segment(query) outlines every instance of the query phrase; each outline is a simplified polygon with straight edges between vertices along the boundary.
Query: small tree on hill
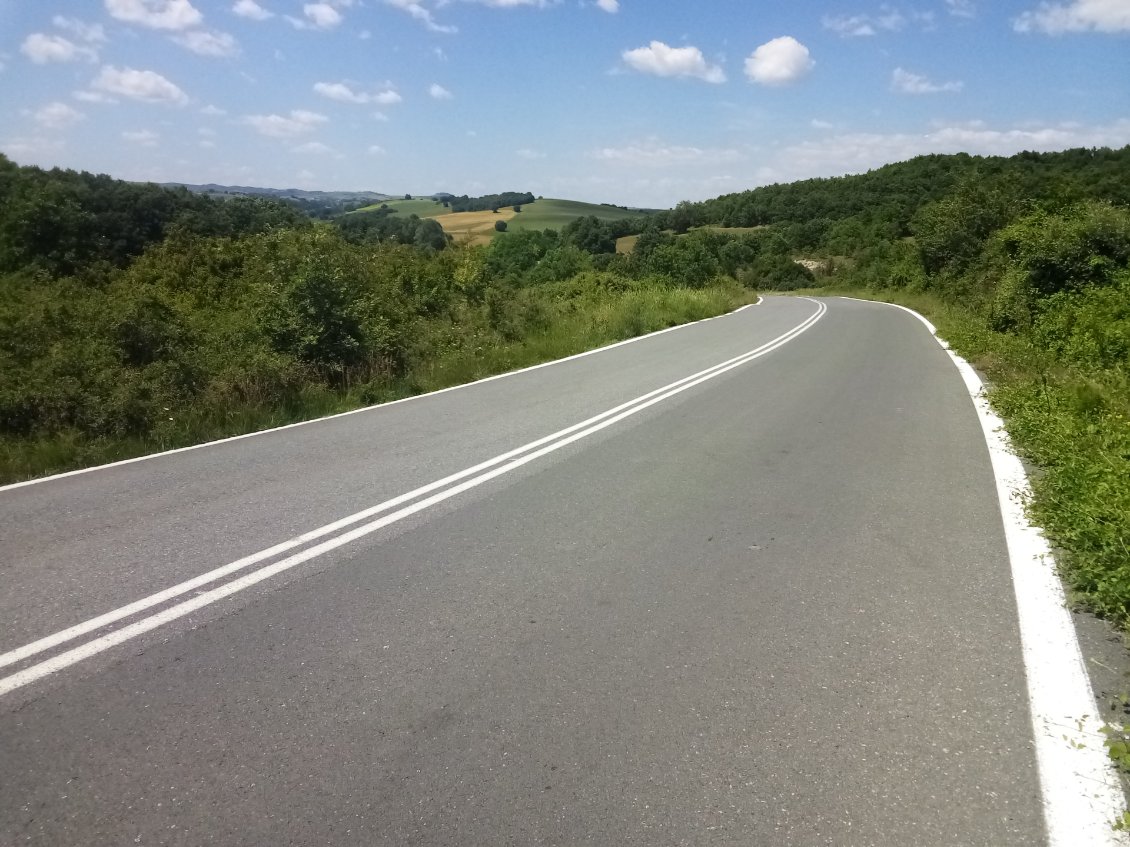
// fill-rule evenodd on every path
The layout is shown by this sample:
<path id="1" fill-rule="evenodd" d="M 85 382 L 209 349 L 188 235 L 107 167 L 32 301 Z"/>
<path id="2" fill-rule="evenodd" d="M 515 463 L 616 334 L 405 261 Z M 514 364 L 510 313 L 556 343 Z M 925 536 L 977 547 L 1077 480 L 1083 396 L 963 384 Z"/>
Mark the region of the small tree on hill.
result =
<path id="1" fill-rule="evenodd" d="M 507 232 L 507 224 L 505 220 L 496 221 L 494 227 L 497 232 Z"/>

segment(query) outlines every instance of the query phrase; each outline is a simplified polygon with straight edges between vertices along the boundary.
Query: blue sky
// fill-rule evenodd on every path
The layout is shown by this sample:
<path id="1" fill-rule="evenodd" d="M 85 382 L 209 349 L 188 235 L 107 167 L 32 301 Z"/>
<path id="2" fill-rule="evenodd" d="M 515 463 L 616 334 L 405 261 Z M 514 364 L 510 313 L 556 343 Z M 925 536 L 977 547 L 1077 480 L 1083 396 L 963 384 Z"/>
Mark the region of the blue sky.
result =
<path id="1" fill-rule="evenodd" d="M 0 150 L 19 163 L 85 169 L 127 179 L 416 193 L 526 190 L 548 196 L 658 208 L 778 181 L 855 172 L 929 152 L 997 153 L 1130 144 L 1130 0 L 922 0 L 912 3 L 839 0 L 789 2 L 580 0 L 0 0 Z"/>

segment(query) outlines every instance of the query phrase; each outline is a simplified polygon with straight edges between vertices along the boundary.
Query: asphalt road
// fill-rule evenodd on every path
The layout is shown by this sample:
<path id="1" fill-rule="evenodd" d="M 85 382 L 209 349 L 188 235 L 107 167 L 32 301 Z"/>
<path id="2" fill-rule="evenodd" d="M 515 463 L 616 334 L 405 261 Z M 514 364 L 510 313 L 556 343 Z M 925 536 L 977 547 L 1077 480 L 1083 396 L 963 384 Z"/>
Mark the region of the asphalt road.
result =
<path id="1" fill-rule="evenodd" d="M 587 420 L 807 326 L 751 360 L 658 394 L 532 450 L 456 481 L 373 513 L 396 517 L 340 545 L 341 527 L 0 668 L 10 687 L 0 697 L 0 845 L 507 845 L 1035 845 L 1045 840 L 1013 592 L 991 468 L 972 402 L 947 356 L 918 321 L 898 310 L 850 301 L 771 298 L 741 312 L 522 374 L 291 429 L 0 492 L 0 654 L 23 646 Z M 190 601 L 199 605 L 110 646 L 48 668 L 53 658 Z M 326 550 L 210 602 L 217 588 L 326 541 Z"/>

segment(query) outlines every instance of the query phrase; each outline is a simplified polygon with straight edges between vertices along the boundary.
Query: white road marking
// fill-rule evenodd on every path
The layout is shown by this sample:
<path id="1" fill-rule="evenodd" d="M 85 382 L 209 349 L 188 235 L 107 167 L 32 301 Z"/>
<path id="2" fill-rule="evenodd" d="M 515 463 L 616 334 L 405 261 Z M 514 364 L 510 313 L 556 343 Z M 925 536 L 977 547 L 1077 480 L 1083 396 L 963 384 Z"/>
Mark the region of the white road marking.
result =
<path id="1" fill-rule="evenodd" d="M 168 456 L 300 427 L 389 407 L 439 395 L 557 365 L 603 352 L 726 316 L 721 315 L 667 328 L 561 358 L 469 382 L 421 394 L 325 416 L 159 452 L 0 486 L 0 493 L 11 490 Z M 747 308 L 748 304 L 727 314 L 734 314 Z M 758 301 L 751 305 L 760 305 L 764 299 L 759 296 Z"/>
<path id="2" fill-rule="evenodd" d="M 1128 834 L 1114 831 L 1111 824 L 1127 806 L 1119 779 L 1104 750 L 1101 720 L 1061 582 L 1056 574 L 1053 553 L 1041 530 L 1029 522 L 1023 505 L 1031 495 L 1027 474 L 1009 439 L 1002 419 L 993 411 L 986 398 L 984 384 L 970 364 L 956 353 L 937 335 L 935 326 L 919 313 L 898 304 L 883 304 L 904 310 L 925 324 L 956 366 L 975 405 L 991 459 L 1009 555 L 1017 608 L 1046 826 L 1050 847 L 1130 846 Z"/>
<path id="3" fill-rule="evenodd" d="M 760 347 L 641 396 L 591 418 L 438 481 L 226 565 L 158 593 L 0 655 L 0 666 L 9 665 L 169 600 L 242 569 L 438 489 L 438 493 L 274 563 L 10 675 L 0 679 L 1 696 L 247 588 L 491 480 L 593 434 L 665 400 L 767 354 L 796 338 L 817 322 L 827 310 L 826 304 L 811 300 L 818 310 L 797 326 Z"/>

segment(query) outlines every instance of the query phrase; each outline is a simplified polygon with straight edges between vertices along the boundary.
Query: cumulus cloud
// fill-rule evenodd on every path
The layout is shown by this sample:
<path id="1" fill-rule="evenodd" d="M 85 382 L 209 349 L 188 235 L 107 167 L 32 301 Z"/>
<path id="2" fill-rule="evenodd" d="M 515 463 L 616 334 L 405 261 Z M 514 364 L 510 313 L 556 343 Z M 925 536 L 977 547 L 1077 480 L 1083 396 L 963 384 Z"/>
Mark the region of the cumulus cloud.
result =
<path id="1" fill-rule="evenodd" d="M 232 12 L 238 16 L 251 20 L 262 21 L 266 20 L 274 16 L 274 13 L 266 9 L 254 0 L 239 0 L 232 6 Z"/>
<path id="2" fill-rule="evenodd" d="M 228 33 L 197 30 L 174 37 L 174 41 L 199 55 L 220 58 L 236 56 L 239 52 L 239 47 L 234 37 Z"/>
<path id="3" fill-rule="evenodd" d="M 728 148 L 701 148 L 693 146 L 669 145 L 657 139 L 650 139 L 646 141 L 630 144 L 620 147 L 604 147 L 590 152 L 589 156 L 595 160 L 629 166 L 662 168 L 679 165 L 702 164 L 713 165 L 738 161 L 744 158 L 739 151 Z"/>
<path id="4" fill-rule="evenodd" d="M 767 86 L 782 86 L 794 83 L 808 75 L 814 67 L 815 63 L 806 47 L 791 36 L 783 36 L 772 40 L 758 47 L 745 61 L 745 72 L 750 81 Z"/>
<path id="5" fill-rule="evenodd" d="M 403 11 L 422 23 L 431 31 L 442 33 L 457 33 L 457 28 L 453 26 L 442 25 L 437 22 L 432 12 L 416 0 L 386 0 L 386 4 Z"/>
<path id="6" fill-rule="evenodd" d="M 498 8 L 513 8 L 527 6 L 538 8 L 546 8 L 556 4 L 560 0 L 466 0 L 469 2 L 475 2 L 489 7 Z"/>
<path id="7" fill-rule="evenodd" d="M 318 155 L 329 155 L 336 152 L 331 147 L 321 142 L 315 141 L 311 141 L 296 146 L 292 148 L 292 152 L 303 154 Z"/>
<path id="8" fill-rule="evenodd" d="M 959 81 L 952 81 L 941 83 L 934 83 L 924 76 L 907 71 L 900 67 L 895 69 L 892 75 L 892 89 L 897 92 L 916 95 L 938 93 L 953 93 L 960 92 L 963 88 L 963 83 Z"/>
<path id="9" fill-rule="evenodd" d="M 44 106 L 35 112 L 33 117 L 37 124 L 45 128 L 55 130 L 64 129 L 77 123 L 85 118 L 81 112 L 62 102 L 53 102 Z"/>
<path id="10" fill-rule="evenodd" d="M 442 86 L 434 82 L 429 88 L 429 95 L 433 98 L 439 100 L 453 99 L 453 94 L 448 90 Z"/>
<path id="11" fill-rule="evenodd" d="M 402 96 L 390 87 L 373 94 L 356 90 L 346 83 L 342 82 L 336 83 L 318 82 L 312 87 L 315 92 L 329 99 L 339 102 L 357 104 L 364 104 L 375 103 L 383 105 L 392 105 L 402 102 Z"/>
<path id="12" fill-rule="evenodd" d="M 155 29 L 170 30 L 185 30 L 199 25 L 203 19 L 201 13 L 187 0 L 105 0 L 105 7 L 111 16 L 126 23 L 132 23 Z"/>
<path id="13" fill-rule="evenodd" d="M 318 82 L 312 87 L 315 92 L 329 99 L 341 102 L 363 104 L 370 102 L 370 95 L 355 91 L 344 83 L 332 83 Z"/>
<path id="14" fill-rule="evenodd" d="M 623 61 L 629 66 L 638 71 L 662 77 L 691 77 L 717 84 L 725 82 L 727 78 L 721 67 L 708 64 L 699 48 L 692 46 L 674 48 L 660 41 L 651 41 L 648 46 L 622 52 Z"/>
<path id="15" fill-rule="evenodd" d="M 73 92 L 72 96 L 78 101 L 90 103 L 118 103 L 116 99 L 102 92 L 90 90 L 79 90 Z"/>
<path id="16" fill-rule="evenodd" d="M 1014 29 L 1021 33 L 1040 32 L 1051 35 L 1084 32 L 1120 33 L 1130 31 L 1130 4 L 1123 0 L 1074 0 L 1068 3 L 1041 3 L 1036 10 L 1027 11 L 1014 21 Z"/>
<path id="17" fill-rule="evenodd" d="M 868 37 L 873 36 L 882 31 L 892 32 L 901 30 L 907 23 L 906 17 L 896 9 L 889 7 L 883 7 L 877 15 L 859 14 L 855 15 L 825 16 L 822 20 L 822 24 L 825 28 L 837 33 L 842 37 Z"/>
<path id="18" fill-rule="evenodd" d="M 370 145 L 367 150 L 368 154 L 376 156 L 377 155 L 384 155 L 386 152 L 385 148 L 384 148 L 379 145 Z"/>
<path id="19" fill-rule="evenodd" d="M 52 18 L 52 24 L 83 41 L 94 44 L 100 44 L 106 41 L 104 29 L 100 24 L 87 24 L 77 19 L 57 15 Z"/>
<path id="20" fill-rule="evenodd" d="M 308 3 L 303 6 L 304 19 L 287 16 L 287 20 L 298 29 L 315 29 L 328 30 L 336 27 L 344 20 L 341 14 L 330 2 L 318 2 L 316 3 Z"/>
<path id="21" fill-rule="evenodd" d="M 123 131 L 121 134 L 122 139 L 130 143 L 146 147 L 156 147 L 159 140 L 159 134 L 147 129 L 136 131 Z"/>
<path id="22" fill-rule="evenodd" d="M 280 138 L 292 138 L 312 131 L 328 120 L 325 116 L 316 113 L 303 110 L 293 110 L 286 116 L 276 114 L 247 116 L 242 119 L 242 123 L 251 127 L 261 134 L 269 137 Z"/>
<path id="23" fill-rule="evenodd" d="M 92 48 L 80 46 L 61 36 L 38 33 L 32 33 L 26 37 L 20 48 L 21 52 L 35 64 L 46 64 L 52 62 L 68 62 L 80 60 L 94 61 L 98 58 L 96 52 Z"/>
<path id="24" fill-rule="evenodd" d="M 187 95 L 176 85 L 156 72 L 125 67 L 120 69 L 113 66 L 104 66 L 91 85 L 92 91 L 110 95 L 116 95 L 144 102 L 173 104 L 182 105 L 188 101 Z"/>
<path id="25" fill-rule="evenodd" d="M 526 148 L 515 150 L 515 155 L 519 158 L 532 161 L 546 158 L 545 154 L 537 151 Z"/>
<path id="26" fill-rule="evenodd" d="M 855 133 L 826 135 L 819 139 L 781 148 L 772 167 L 763 177 L 766 182 L 781 181 L 864 172 L 891 162 L 904 161 L 920 155 L 966 153 L 973 155 L 1010 156 L 1022 151 L 1048 152 L 1083 147 L 1122 147 L 1130 143 L 1130 120 L 1124 119 L 1108 125 L 1082 126 L 1075 124 L 1038 125 L 1015 128 L 992 128 L 980 123 L 939 126 L 926 133 Z"/>
<path id="27" fill-rule="evenodd" d="M 950 15 L 957 17 L 968 18 L 972 18 L 976 16 L 976 9 L 973 0 L 946 0 L 946 7 Z"/>
<path id="28" fill-rule="evenodd" d="M 614 14 L 619 11 L 619 4 L 618 0 L 596 0 L 596 5 L 605 12 Z"/>

